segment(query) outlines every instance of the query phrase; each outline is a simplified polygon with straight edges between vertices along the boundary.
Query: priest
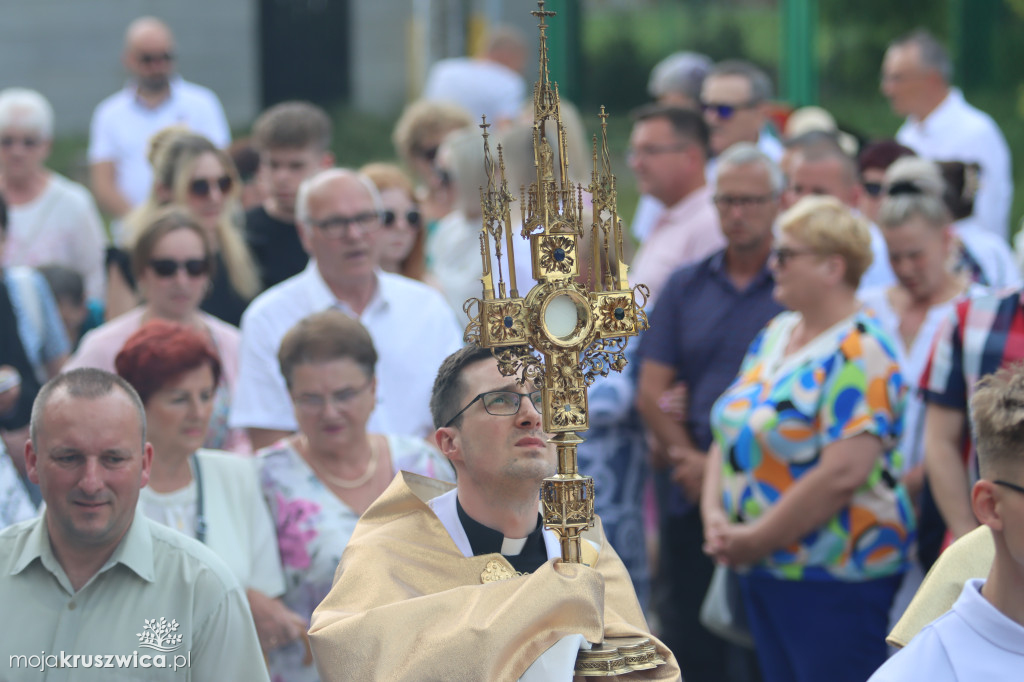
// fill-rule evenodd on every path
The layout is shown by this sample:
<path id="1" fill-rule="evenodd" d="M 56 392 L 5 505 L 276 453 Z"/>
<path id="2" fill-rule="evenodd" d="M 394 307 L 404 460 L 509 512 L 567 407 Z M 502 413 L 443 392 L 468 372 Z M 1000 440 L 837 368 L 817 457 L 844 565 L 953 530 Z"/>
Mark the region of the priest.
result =
<path id="1" fill-rule="evenodd" d="M 556 473 L 556 453 L 542 429 L 541 392 L 501 374 L 490 351 L 470 344 L 447 358 L 438 372 L 430 402 L 437 444 L 458 473 L 456 486 L 402 472 L 362 517 L 344 553 L 332 590 L 313 614 L 309 637 L 322 680 L 570 680 L 578 648 L 613 637 L 649 637 L 666 664 L 625 674 L 623 680 L 680 680 L 680 673 L 672 653 L 651 636 L 625 568 L 604 534 L 599 521 L 583 535 L 581 564 L 562 563 L 557 535 L 541 526 L 539 492 L 543 479 Z"/>

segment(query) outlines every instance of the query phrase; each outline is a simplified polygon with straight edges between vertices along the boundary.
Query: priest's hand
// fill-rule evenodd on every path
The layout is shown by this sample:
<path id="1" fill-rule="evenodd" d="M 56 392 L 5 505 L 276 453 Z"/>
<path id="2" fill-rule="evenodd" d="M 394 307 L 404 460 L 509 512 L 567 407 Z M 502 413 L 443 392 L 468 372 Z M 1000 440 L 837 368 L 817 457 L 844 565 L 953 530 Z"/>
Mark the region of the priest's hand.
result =
<path id="1" fill-rule="evenodd" d="M 279 599 L 271 598 L 257 590 L 249 589 L 247 595 L 261 646 L 264 651 L 269 651 L 285 645 L 303 636 L 308 629 L 309 625 L 307 621 L 297 614 L 288 609 Z"/>

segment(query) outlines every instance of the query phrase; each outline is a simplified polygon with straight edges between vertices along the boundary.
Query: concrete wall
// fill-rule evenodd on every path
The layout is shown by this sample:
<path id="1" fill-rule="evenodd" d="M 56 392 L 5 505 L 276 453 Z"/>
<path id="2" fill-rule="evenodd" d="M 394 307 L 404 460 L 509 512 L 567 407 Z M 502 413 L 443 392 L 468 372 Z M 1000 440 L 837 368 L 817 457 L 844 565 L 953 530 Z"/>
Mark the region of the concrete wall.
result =
<path id="1" fill-rule="evenodd" d="M 257 112 L 259 90 L 258 67 L 258 0 L 0 0 L 0 87 L 21 86 L 40 90 L 55 108 L 57 134 L 86 133 L 94 107 L 102 99 L 123 86 L 126 76 L 120 62 L 124 30 L 131 19 L 152 14 L 166 21 L 175 33 L 178 70 L 185 78 L 213 89 L 219 96 L 232 125 L 246 127 Z"/>

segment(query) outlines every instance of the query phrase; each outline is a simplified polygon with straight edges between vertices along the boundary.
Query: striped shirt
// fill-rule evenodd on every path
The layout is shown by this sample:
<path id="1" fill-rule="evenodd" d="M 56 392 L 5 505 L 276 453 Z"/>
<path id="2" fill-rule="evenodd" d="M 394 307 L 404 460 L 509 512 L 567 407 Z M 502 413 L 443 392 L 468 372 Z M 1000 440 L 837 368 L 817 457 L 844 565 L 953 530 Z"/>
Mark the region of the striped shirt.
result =
<path id="1" fill-rule="evenodd" d="M 936 337 L 936 343 L 921 378 L 922 397 L 926 402 L 966 412 L 979 378 L 1024 359 L 1024 309 L 1021 290 L 1016 289 L 989 295 L 965 299 L 957 303 L 952 314 L 943 324 Z M 963 446 L 963 453 L 972 481 L 977 479 L 976 453 L 968 435 Z"/>

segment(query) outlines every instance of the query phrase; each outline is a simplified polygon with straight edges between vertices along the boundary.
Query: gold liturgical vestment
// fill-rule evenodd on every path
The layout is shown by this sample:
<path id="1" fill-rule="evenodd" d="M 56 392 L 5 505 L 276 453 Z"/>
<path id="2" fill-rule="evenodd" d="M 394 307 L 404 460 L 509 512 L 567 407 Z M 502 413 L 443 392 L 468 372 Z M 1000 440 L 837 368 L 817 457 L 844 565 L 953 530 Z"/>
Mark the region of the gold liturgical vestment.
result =
<path id="1" fill-rule="evenodd" d="M 359 521 L 343 555 L 331 592 L 313 613 L 310 640 L 322 680 L 442 681 L 515 682 L 545 650 L 567 635 L 580 634 L 593 643 L 609 637 L 651 636 L 625 567 L 607 540 L 599 522 L 583 536 L 600 547 L 591 565 L 546 562 L 532 574 L 484 583 L 480 577 L 497 563 L 514 575 L 511 565 L 499 554 L 465 557 L 427 502 L 453 488 L 451 484 L 402 472 Z M 661 642 L 650 637 L 668 664 L 620 677 L 629 680 L 680 680 L 676 660 Z"/>

